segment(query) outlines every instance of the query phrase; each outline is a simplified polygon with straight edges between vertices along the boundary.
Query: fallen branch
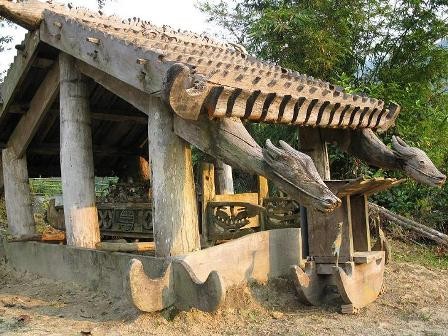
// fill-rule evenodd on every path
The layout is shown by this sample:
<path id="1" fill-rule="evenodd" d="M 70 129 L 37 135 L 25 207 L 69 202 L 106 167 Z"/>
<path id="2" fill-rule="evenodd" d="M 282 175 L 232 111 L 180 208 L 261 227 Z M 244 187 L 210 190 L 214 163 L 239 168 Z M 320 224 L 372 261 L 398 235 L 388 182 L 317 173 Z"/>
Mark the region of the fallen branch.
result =
<path id="1" fill-rule="evenodd" d="M 422 236 L 432 240 L 442 245 L 448 246 L 448 235 L 446 235 L 441 232 L 417 222 L 392 212 L 383 207 L 377 205 L 373 203 L 369 202 L 369 206 L 373 211 L 378 213 L 382 217 L 387 220 L 393 223 L 406 228 L 414 231 L 418 233 Z"/>

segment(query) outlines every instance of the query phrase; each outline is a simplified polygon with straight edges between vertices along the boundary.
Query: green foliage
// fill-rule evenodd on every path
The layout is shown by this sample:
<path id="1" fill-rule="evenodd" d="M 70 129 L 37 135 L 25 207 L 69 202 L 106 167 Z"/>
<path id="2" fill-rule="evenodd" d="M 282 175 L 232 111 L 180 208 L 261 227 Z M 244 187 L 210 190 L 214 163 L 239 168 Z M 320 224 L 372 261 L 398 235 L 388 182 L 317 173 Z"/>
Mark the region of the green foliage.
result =
<path id="1" fill-rule="evenodd" d="M 341 1 L 319 0 L 217 0 L 213 1 L 200 1 L 199 8 L 208 15 L 210 21 L 218 24 L 236 41 L 245 45 L 248 50 L 259 57 L 297 71 L 328 80 L 350 92 L 362 93 L 400 104 L 402 111 L 397 121 L 397 125 L 381 136 L 387 144 L 393 134 L 399 135 L 411 145 L 422 148 L 445 174 L 448 169 L 448 46 L 442 47 L 440 42 L 448 38 L 448 2 L 444 0 L 353 0 Z M 426 188 L 411 181 L 376 197 L 376 201 L 393 210 L 416 217 L 426 223 L 448 232 L 448 186 L 442 189 Z M 370 167 L 330 146 L 331 161 L 333 178 L 350 178 L 362 175 L 403 177 L 399 173 L 383 171 Z M 253 124 L 248 127 L 258 142 L 264 142 L 266 138 L 283 139 L 297 145 L 296 132 L 293 128 Z"/>

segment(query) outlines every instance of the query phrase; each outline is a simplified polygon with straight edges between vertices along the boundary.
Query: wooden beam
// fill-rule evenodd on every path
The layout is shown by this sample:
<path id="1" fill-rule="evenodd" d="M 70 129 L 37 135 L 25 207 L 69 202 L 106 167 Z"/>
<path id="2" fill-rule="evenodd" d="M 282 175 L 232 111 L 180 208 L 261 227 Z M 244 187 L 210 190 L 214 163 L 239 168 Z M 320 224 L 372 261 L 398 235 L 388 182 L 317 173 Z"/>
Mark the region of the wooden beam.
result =
<path id="1" fill-rule="evenodd" d="M 40 41 L 39 35 L 39 31 L 27 33 L 25 38 L 24 45 L 25 46 L 23 51 L 19 51 L 7 73 L 2 88 L 1 96 L 3 100 L 3 105 L 0 110 L 0 119 L 2 119 L 8 111 L 9 107 L 11 104 L 15 94 L 23 81 L 36 57 L 36 51 Z"/>
<path id="2" fill-rule="evenodd" d="M 40 34 L 42 41 L 104 72 L 109 74 L 119 80 L 125 82 L 131 86 L 147 93 L 160 92 L 167 71 L 171 64 L 159 60 L 160 53 L 153 51 L 135 47 L 130 47 L 130 45 L 119 39 L 111 38 L 104 33 L 92 30 L 74 20 L 69 20 L 64 16 L 49 11 L 44 13 L 44 20 L 40 27 Z M 92 43 L 93 39 L 99 43 Z M 143 59 L 147 62 L 138 62 Z"/>
<path id="3" fill-rule="evenodd" d="M 31 101 L 30 106 L 26 114 L 22 118 L 14 130 L 8 142 L 8 146 L 16 153 L 17 157 L 21 158 L 24 154 L 28 146 L 38 129 L 44 117 L 53 103 L 59 92 L 59 65 L 55 64 L 47 74 Z"/>
<path id="4" fill-rule="evenodd" d="M 145 149 L 141 148 L 119 148 L 103 146 L 93 146 L 93 153 L 97 155 L 106 156 L 132 156 L 130 157 L 140 156 L 145 154 Z M 30 147 L 28 152 L 31 154 L 44 155 L 59 155 L 60 151 L 60 144 L 44 143 L 40 144 L 35 146 Z"/>
<path id="5" fill-rule="evenodd" d="M 112 76 L 112 75 L 102 71 L 82 61 L 78 60 L 76 63 L 77 68 L 85 75 L 89 77 L 112 93 L 124 100 L 148 116 L 148 100 L 156 101 L 158 98 L 147 94 Z"/>
<path id="6" fill-rule="evenodd" d="M 32 210 L 32 205 L 31 200 L 26 157 L 18 158 L 15 153 L 10 147 L 2 151 L 2 160 L 4 180 L 5 196 L 8 225 L 11 235 L 15 238 L 20 238 L 24 236 L 31 236 L 36 234 L 35 225 Z"/>
<path id="7" fill-rule="evenodd" d="M 99 120 L 115 122 L 129 122 L 143 125 L 147 125 L 149 119 L 145 116 L 134 116 L 121 114 L 117 111 L 109 113 L 104 111 L 94 110 L 93 110 L 92 114 L 92 118 L 95 120 Z"/>
<path id="8" fill-rule="evenodd" d="M 95 203 L 95 190 L 91 127 L 91 117 L 89 109 L 89 99 L 88 80 L 75 68 L 75 60 L 67 54 L 61 54 L 59 58 L 60 70 L 60 98 L 61 110 L 60 114 L 61 164 L 61 173 L 64 207 L 64 213 L 68 245 L 87 248 L 95 248 L 100 239 L 100 235 L 97 209 Z"/>

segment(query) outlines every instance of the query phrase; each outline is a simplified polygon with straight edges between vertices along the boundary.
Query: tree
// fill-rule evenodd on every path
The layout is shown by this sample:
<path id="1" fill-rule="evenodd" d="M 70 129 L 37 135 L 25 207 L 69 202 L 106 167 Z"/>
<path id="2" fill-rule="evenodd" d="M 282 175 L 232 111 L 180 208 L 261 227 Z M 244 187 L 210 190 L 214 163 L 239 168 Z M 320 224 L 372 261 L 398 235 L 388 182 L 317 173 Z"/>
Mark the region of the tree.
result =
<path id="1" fill-rule="evenodd" d="M 398 134 L 407 139 L 409 143 L 427 151 L 435 163 L 446 173 L 448 169 L 448 82 L 448 49 L 441 46 L 440 41 L 448 36 L 448 2 L 444 0 L 348 0 L 342 1 L 320 0 L 238 0 L 228 1 L 200 1 L 199 8 L 208 15 L 208 20 L 221 26 L 228 36 L 241 43 L 251 52 L 260 58 L 278 63 L 285 67 L 330 81 L 345 88 L 349 92 L 365 93 L 370 96 L 384 98 L 387 102 L 394 101 L 403 107 L 396 126 L 382 136 L 388 142 L 392 134 Z M 379 197 L 378 201 L 396 210 L 432 221 L 440 228 L 448 232 L 448 186 L 439 191 L 415 185 L 411 182 Z M 337 151 L 332 150 L 332 170 L 336 178 L 352 177 L 359 174 L 380 175 L 385 173 L 368 167 Z M 288 138 L 289 133 L 268 126 L 255 126 L 257 137 L 261 139 L 273 135 Z"/>

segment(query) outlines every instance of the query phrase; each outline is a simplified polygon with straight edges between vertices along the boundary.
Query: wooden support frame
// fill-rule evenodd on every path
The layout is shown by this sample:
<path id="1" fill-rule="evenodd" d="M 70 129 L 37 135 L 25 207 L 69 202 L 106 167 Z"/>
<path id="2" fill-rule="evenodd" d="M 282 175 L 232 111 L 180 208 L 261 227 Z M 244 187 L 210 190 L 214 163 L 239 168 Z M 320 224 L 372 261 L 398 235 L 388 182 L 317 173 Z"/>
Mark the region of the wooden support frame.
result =
<path id="1" fill-rule="evenodd" d="M 6 209 L 9 229 L 12 236 L 17 239 L 36 235 L 35 223 L 33 217 L 27 166 L 26 157 L 18 158 L 15 153 L 11 148 L 7 148 L 2 151 L 2 161 L 4 181 Z"/>
<path id="2" fill-rule="evenodd" d="M 200 243 L 198 217 L 191 152 L 191 148 L 189 144 L 175 134 L 173 130 L 173 114 L 161 100 L 148 100 L 148 137 L 149 157 L 151 161 L 152 175 L 153 215 L 153 227 L 156 246 L 156 255 L 165 257 L 185 254 L 200 249 Z"/>
<path id="3" fill-rule="evenodd" d="M 65 222 L 67 237 L 67 244 L 78 247 L 95 248 L 100 239 L 100 235 L 97 209 L 95 203 L 95 195 L 94 172 L 91 127 L 91 117 L 89 109 L 89 92 L 86 78 L 76 69 L 74 59 L 66 54 L 61 54 L 59 58 L 60 70 L 60 93 L 61 115 L 60 119 L 61 125 L 61 173 L 64 207 Z"/>
<path id="4" fill-rule="evenodd" d="M 2 87 L 2 93 L 3 105 L 0 109 L 0 119 L 2 119 L 8 111 L 10 105 L 18 88 L 24 79 L 36 57 L 36 53 L 40 40 L 40 35 L 38 30 L 26 34 L 24 42 L 24 50 L 20 52 L 18 56 L 15 57 L 14 61 L 5 78 L 4 84 Z"/>
<path id="5" fill-rule="evenodd" d="M 16 152 L 17 157 L 21 158 L 25 153 L 28 147 L 46 114 L 50 108 L 59 93 L 59 63 L 56 63 L 49 71 L 32 99 L 28 110 L 19 122 L 9 140 L 7 146 Z"/>

